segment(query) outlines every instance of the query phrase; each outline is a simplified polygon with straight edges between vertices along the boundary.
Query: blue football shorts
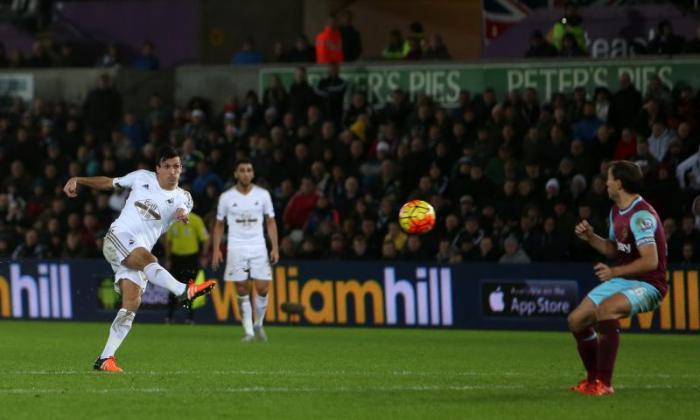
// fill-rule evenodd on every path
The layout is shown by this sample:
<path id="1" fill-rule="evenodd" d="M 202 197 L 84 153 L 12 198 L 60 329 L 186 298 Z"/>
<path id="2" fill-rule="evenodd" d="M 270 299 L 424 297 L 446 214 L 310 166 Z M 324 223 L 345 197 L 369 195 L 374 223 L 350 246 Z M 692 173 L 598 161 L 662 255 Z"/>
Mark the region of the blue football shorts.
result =
<path id="1" fill-rule="evenodd" d="M 593 301 L 597 306 L 610 297 L 618 293 L 622 293 L 627 298 L 631 305 L 631 311 L 630 316 L 640 313 L 651 311 L 657 308 L 663 300 L 662 294 L 652 285 L 646 282 L 621 278 L 613 278 L 604 282 L 590 291 L 587 297 Z"/>

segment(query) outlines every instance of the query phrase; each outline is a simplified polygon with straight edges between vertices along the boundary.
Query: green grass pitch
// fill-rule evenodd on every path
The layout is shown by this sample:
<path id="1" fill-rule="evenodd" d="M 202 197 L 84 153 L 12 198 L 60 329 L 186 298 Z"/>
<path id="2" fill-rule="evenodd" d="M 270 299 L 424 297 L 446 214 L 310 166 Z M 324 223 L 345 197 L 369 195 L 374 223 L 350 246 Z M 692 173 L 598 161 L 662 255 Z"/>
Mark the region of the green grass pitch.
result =
<path id="1" fill-rule="evenodd" d="M 240 343 L 240 326 L 178 326 L 135 324 L 117 356 L 125 374 L 108 374 L 92 371 L 92 363 L 105 342 L 109 323 L 59 323 L 0 321 L 0 419 L 82 418 L 246 418 L 330 418 L 406 419 L 487 418 L 560 419 L 564 418 L 665 419 L 697 418 L 700 407 L 700 337 L 696 335 L 658 335 L 623 333 L 615 377 L 616 395 L 599 398 L 574 394 L 567 389 L 583 375 L 571 335 L 561 332 L 466 331 L 336 328 L 268 327 L 269 343 Z"/>

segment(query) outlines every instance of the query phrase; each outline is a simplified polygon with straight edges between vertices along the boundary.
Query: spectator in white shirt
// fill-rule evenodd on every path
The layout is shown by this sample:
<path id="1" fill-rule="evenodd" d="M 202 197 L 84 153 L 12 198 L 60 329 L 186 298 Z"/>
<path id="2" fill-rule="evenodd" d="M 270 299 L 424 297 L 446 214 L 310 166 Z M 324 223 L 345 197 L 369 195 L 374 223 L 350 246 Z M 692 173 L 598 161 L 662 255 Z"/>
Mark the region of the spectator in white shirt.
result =
<path id="1" fill-rule="evenodd" d="M 700 147 L 698 151 L 679 164 L 676 170 L 676 175 L 680 186 L 682 190 L 689 190 L 700 191 Z"/>
<path id="2" fill-rule="evenodd" d="M 652 133 L 648 140 L 650 152 L 659 162 L 662 162 L 669 148 L 669 144 L 673 136 L 673 132 L 667 128 L 665 122 L 658 120 L 654 122 L 652 129 Z"/>

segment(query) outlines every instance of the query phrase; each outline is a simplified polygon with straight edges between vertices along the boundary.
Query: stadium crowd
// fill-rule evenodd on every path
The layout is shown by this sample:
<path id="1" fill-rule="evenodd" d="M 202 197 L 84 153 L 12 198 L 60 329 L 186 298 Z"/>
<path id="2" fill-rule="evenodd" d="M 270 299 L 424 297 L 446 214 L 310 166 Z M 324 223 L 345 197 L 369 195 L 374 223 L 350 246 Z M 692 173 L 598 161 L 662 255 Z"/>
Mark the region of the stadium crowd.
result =
<path id="1" fill-rule="evenodd" d="M 232 185 L 232 163 L 245 155 L 254 161 L 258 183 L 271 190 L 281 233 L 280 250 L 283 258 L 435 260 L 444 263 L 477 262 L 590 261 L 597 257 L 591 248 L 573 236 L 575 222 L 587 218 L 599 233 L 605 233 L 610 204 L 605 189 L 606 165 L 615 158 L 637 161 L 647 178 L 645 196 L 659 211 L 667 234 L 671 263 L 696 262 L 700 248 L 700 199 L 700 164 L 697 91 L 678 83 L 672 92 L 657 76 L 640 93 L 625 73 L 612 93 L 601 87 L 590 93 L 580 86 L 571 94 L 556 94 L 546 102 L 535 89 L 511 92 L 500 99 L 491 88 L 481 92 L 461 91 L 458 108 L 446 109 L 422 94 L 414 98 L 397 89 L 387 104 L 371 104 L 363 92 L 355 91 L 340 77 L 338 66 L 329 66 L 329 74 L 315 86 L 308 84 L 304 67 L 298 67 L 293 84 L 286 90 L 276 77 L 259 97 L 253 90 L 215 110 L 205 99 L 194 98 L 183 108 L 168 109 L 158 95 L 151 95 L 148 114 L 138 115 L 122 108 L 122 98 L 105 75 L 83 104 L 50 103 L 38 98 L 28 105 L 17 99 L 0 116 L 0 256 L 16 258 L 94 257 L 100 255 L 102 236 L 124 202 L 127 191 L 104 193 L 85 191 L 75 200 L 67 200 L 60 189 L 69 176 L 120 175 L 139 168 L 153 169 L 156 149 L 167 143 L 182 149 L 184 169 L 181 184 L 193 194 L 197 211 L 211 227 L 219 194 Z M 439 214 L 436 228 L 424 236 L 408 236 L 400 231 L 396 220 L 397 208 L 412 197 L 431 202 Z"/>

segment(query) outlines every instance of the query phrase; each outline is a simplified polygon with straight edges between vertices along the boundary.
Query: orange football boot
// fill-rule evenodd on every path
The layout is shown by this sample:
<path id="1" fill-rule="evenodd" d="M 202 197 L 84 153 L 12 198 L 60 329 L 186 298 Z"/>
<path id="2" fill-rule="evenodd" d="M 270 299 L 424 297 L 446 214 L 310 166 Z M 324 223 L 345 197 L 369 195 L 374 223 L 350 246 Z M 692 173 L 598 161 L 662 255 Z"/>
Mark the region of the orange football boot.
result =
<path id="1" fill-rule="evenodd" d="M 601 380 L 597 380 L 588 386 L 583 392 L 588 395 L 601 396 L 607 395 L 611 395 L 615 392 L 612 385 L 605 385 Z"/>
<path id="2" fill-rule="evenodd" d="M 94 365 L 94 369 L 107 372 L 120 373 L 124 370 L 118 366 L 115 358 L 116 357 L 112 356 L 107 358 L 102 359 L 98 358 Z"/>
<path id="3" fill-rule="evenodd" d="M 574 392 L 585 393 L 586 389 L 592 385 L 593 384 L 586 379 L 588 378 L 583 379 L 577 383 L 577 385 L 571 387 L 570 390 Z"/>

